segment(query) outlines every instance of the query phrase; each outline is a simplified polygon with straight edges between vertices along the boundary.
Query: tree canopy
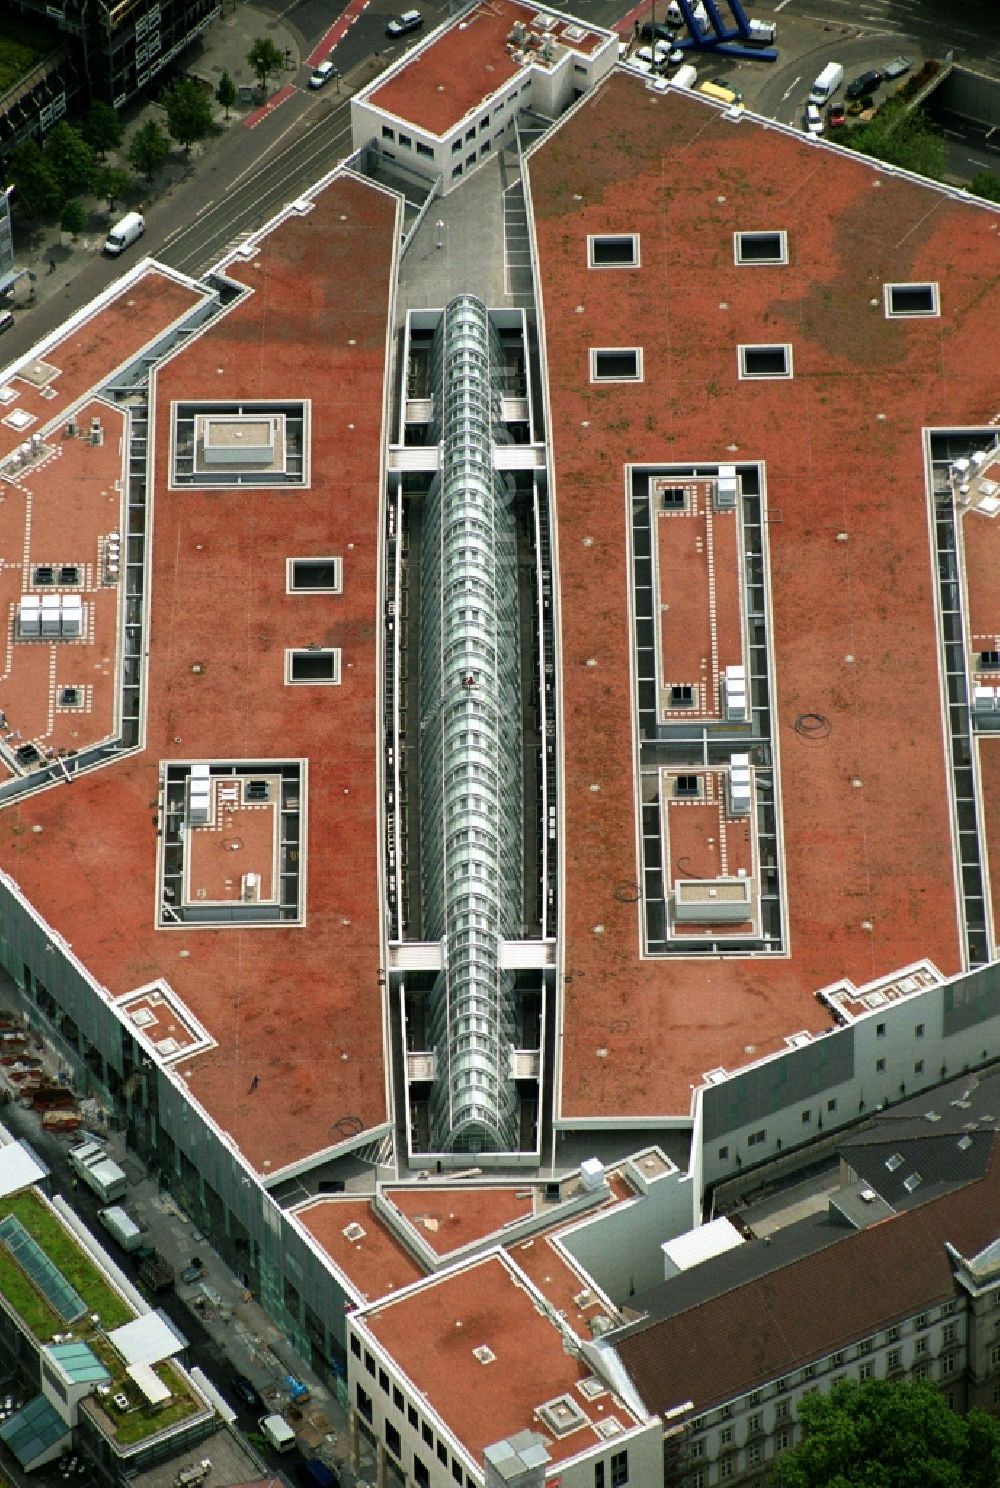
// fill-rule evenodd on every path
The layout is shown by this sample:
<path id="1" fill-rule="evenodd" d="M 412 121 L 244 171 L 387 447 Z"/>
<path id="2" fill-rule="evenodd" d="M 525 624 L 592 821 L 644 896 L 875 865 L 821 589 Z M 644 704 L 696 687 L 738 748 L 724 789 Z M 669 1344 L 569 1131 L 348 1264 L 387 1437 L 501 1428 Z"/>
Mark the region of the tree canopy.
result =
<path id="1" fill-rule="evenodd" d="M 259 36 L 253 43 L 246 60 L 257 76 L 262 87 L 266 87 L 267 76 L 279 72 L 283 64 L 283 54 L 269 38 Z"/>
<path id="2" fill-rule="evenodd" d="M 189 78 L 180 78 L 166 95 L 164 101 L 167 113 L 168 129 L 171 136 L 189 152 L 192 143 L 202 138 L 210 132 L 213 123 L 210 96 L 197 82 Z"/>
<path id="3" fill-rule="evenodd" d="M 944 140 L 922 110 L 908 110 L 903 100 L 894 97 L 882 105 L 871 120 L 866 123 L 841 132 L 839 143 L 858 152 L 935 180 L 942 180 L 946 166 L 946 149 Z"/>
<path id="4" fill-rule="evenodd" d="M 25 140 L 14 149 L 9 160 L 7 173 L 9 179 L 15 186 L 15 199 L 28 216 L 49 215 L 58 209 L 63 199 L 58 180 L 51 164 L 36 141 L 30 138 Z"/>
<path id="5" fill-rule="evenodd" d="M 818 1393 L 804 1397 L 798 1408 L 804 1434 L 801 1444 L 783 1453 L 774 1464 L 770 1481 L 774 1488 L 996 1488 L 1000 1466 L 1000 1423 L 979 1410 L 962 1417 L 951 1410 L 935 1385 L 924 1380 L 894 1383 L 875 1379 L 862 1383 L 842 1382 L 827 1395 Z"/>
<path id="6" fill-rule="evenodd" d="M 75 237 L 84 229 L 86 222 L 86 215 L 82 204 L 78 198 L 71 197 L 63 204 L 60 221 L 61 230 L 70 234 Z"/>
<path id="7" fill-rule="evenodd" d="M 134 135 L 130 145 L 128 158 L 132 166 L 151 181 L 166 160 L 169 150 L 169 142 L 162 129 L 155 119 L 149 119 Z"/>
<path id="8" fill-rule="evenodd" d="M 120 117 L 114 108 L 99 100 L 93 103 L 84 120 L 81 129 L 83 137 L 99 159 L 103 160 L 110 149 L 115 149 L 121 144 L 124 126 Z"/>
<path id="9" fill-rule="evenodd" d="M 1000 175 L 989 169 L 983 169 L 974 174 L 968 185 L 969 191 L 973 194 L 992 201 L 1000 202 Z"/>
<path id="10" fill-rule="evenodd" d="M 215 96 L 218 103 L 225 109 L 226 116 L 228 120 L 230 110 L 237 97 L 237 91 L 236 86 L 228 71 L 224 69 L 219 81 Z"/>
<path id="11" fill-rule="evenodd" d="M 61 202 L 87 191 L 91 182 L 94 164 L 93 151 L 80 132 L 62 120 L 45 137 L 43 153 L 51 168 L 59 185 Z"/>

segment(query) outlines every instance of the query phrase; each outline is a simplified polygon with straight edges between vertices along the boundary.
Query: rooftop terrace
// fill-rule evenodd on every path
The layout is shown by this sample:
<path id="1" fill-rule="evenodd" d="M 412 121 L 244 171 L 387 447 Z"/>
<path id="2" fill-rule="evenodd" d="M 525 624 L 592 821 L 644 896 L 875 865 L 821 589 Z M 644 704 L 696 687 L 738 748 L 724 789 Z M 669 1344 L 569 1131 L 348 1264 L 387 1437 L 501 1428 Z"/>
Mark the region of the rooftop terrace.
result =
<path id="1" fill-rule="evenodd" d="M 508 1257 L 494 1254 L 470 1265 L 450 1272 L 397 1301 L 390 1300 L 364 1314 L 362 1322 L 410 1379 L 418 1382 L 421 1394 L 471 1455 L 479 1461 L 486 1447 L 523 1429 L 541 1429 L 548 1438 L 546 1448 L 553 1462 L 563 1461 L 600 1443 L 598 1424 L 615 1418 L 625 1431 L 637 1422 L 624 1403 L 603 1389 L 593 1396 L 578 1387 L 592 1375 L 585 1362 L 564 1350 L 562 1330 L 541 1311 Z M 574 1429 L 558 1436 L 539 1412 L 546 1402 L 569 1394 L 580 1417 Z"/>
<path id="2" fill-rule="evenodd" d="M 530 67 L 553 68 L 568 54 L 590 56 L 607 40 L 605 34 L 562 16 L 515 0 L 490 0 L 463 14 L 375 89 L 367 100 L 375 107 L 440 137 Z"/>
<path id="3" fill-rule="evenodd" d="M 328 185 L 309 212 L 294 213 L 228 270 L 251 290 L 157 371 L 154 381 L 155 474 L 146 742 L 143 752 L 0 812 L 0 864 L 100 984 L 118 999 L 160 978 L 174 990 L 177 1008 L 207 1030 L 215 1044 L 178 1064 L 193 1095 L 257 1168 L 267 1174 L 383 1123 L 388 1112 L 383 1060 L 376 767 L 379 736 L 376 672 L 383 380 L 398 205 L 394 198 L 349 176 Z M 296 871 L 306 891 L 304 926 L 228 926 L 222 930 L 188 923 L 158 930 L 154 917 L 164 761 L 307 761 L 308 821 L 296 849 Z M 312 407 L 306 485 L 168 490 L 172 401 L 207 404 L 219 400 L 289 400 Z M 343 560 L 341 593 L 288 592 L 286 559 L 333 556 Z M 287 649 L 339 652 L 339 680 L 336 686 L 286 685 Z M 96 316 L 81 378 L 98 383 L 112 360 L 103 318 Z M 227 896 L 227 875 L 194 855 L 195 889 Z M 123 316 L 138 324 L 139 311 L 115 304 L 106 311 L 112 331 Z M 116 914 L 104 913 L 108 875 L 116 883 Z"/>
<path id="4" fill-rule="evenodd" d="M 941 699 L 922 428 L 985 424 L 995 415 L 996 383 L 989 347 L 1000 326 L 997 215 L 745 116 L 735 125 L 709 103 L 675 93 L 651 94 L 639 80 L 617 73 L 546 137 L 530 158 L 551 406 L 563 666 L 565 996 L 559 1117 L 684 1115 L 703 1074 L 775 1052 L 790 1032 L 831 1026 L 814 993 L 840 974 L 862 985 L 926 956 L 947 976 L 963 966 Z M 779 870 L 787 907 L 788 957 L 640 960 L 630 610 L 628 466 L 695 467 L 720 460 L 759 463 L 766 549 L 761 572 L 780 791 Z M 702 599 L 688 626 L 664 625 L 663 680 L 696 683 L 691 666 L 712 658 Z M 938 283 L 940 316 L 890 320 L 882 308 L 884 283 Z M 632 346 L 643 347 L 641 380 L 598 384 L 588 380 L 592 348 Z M 588 235 L 637 233 L 640 268 L 589 270 Z M 788 344 L 793 347 L 791 378 L 742 377 L 739 346 Z M 735 233 L 769 233 L 788 250 L 770 263 L 736 261 Z M 668 538 L 689 517 L 663 517 L 666 566 L 682 551 Z M 704 576 L 708 539 L 689 561 Z"/>

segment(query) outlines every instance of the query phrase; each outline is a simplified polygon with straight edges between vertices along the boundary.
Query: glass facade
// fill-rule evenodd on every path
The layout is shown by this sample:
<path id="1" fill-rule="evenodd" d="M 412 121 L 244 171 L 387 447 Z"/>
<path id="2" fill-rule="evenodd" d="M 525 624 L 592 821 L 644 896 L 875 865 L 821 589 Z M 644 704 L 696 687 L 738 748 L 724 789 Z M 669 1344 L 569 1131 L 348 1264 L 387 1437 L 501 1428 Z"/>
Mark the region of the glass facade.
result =
<path id="1" fill-rule="evenodd" d="M 441 463 L 425 498 L 421 569 L 419 688 L 422 728 L 420 785 L 421 853 L 424 935 L 444 942 L 443 966 L 432 993 L 429 1026 L 437 1073 L 430 1100 L 431 1144 L 437 1151 L 515 1151 L 518 1147 L 517 1095 L 510 1071 L 514 1027 L 513 978 L 500 968 L 501 941 L 520 934 L 523 867 L 523 805 L 516 537 L 514 512 L 493 466 L 493 445 L 507 440 L 501 422 L 502 361 L 499 342 L 484 303 L 465 295 L 450 301 L 434 340 L 430 385 L 436 389 Z"/>

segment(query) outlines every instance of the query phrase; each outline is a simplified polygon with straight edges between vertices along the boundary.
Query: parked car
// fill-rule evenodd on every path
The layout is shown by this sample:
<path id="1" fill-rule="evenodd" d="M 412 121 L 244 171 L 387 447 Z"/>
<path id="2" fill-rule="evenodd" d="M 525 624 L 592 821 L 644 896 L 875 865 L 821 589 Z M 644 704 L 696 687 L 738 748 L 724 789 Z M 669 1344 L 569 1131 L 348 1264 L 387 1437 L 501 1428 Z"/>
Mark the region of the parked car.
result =
<path id="1" fill-rule="evenodd" d="M 653 23 L 647 22 L 642 25 L 639 32 L 640 40 L 644 42 L 649 42 L 653 40 L 662 41 L 673 44 L 676 36 L 674 29 L 662 23 Z"/>
<path id="2" fill-rule="evenodd" d="M 860 75 L 849 83 L 845 90 L 845 96 L 850 100 L 859 99 L 870 94 L 882 84 L 883 74 L 876 70 L 871 70 Z"/>
<path id="3" fill-rule="evenodd" d="M 910 59 L 904 55 L 899 55 L 882 68 L 883 79 L 887 81 L 895 79 L 910 71 L 912 64 Z"/>
<path id="4" fill-rule="evenodd" d="M 386 28 L 386 35 L 392 37 L 399 37 L 420 30 L 423 25 L 423 17 L 419 10 L 407 10 L 399 16 L 390 20 Z"/>
<path id="5" fill-rule="evenodd" d="M 824 131 L 824 124 L 821 112 L 815 104 L 808 104 L 805 111 L 805 129 L 811 135 L 820 136 Z"/>
<path id="6" fill-rule="evenodd" d="M 251 1381 L 244 1375 L 238 1374 L 233 1376 L 232 1384 L 234 1393 L 241 1404 L 255 1412 L 265 1409 L 264 1403 L 258 1391 Z"/>
<path id="7" fill-rule="evenodd" d="M 15 320 L 13 313 L 9 310 L 0 311 L 0 334 L 12 328 Z"/>
<path id="8" fill-rule="evenodd" d="M 838 103 L 830 105 L 827 112 L 827 122 L 830 128 L 842 127 L 846 122 L 846 111 L 844 105 Z"/>
<path id="9" fill-rule="evenodd" d="M 181 1271 L 181 1281 L 185 1284 L 192 1284 L 200 1280 L 204 1274 L 204 1266 L 200 1261 L 193 1258 L 190 1264 Z"/>
<path id="10" fill-rule="evenodd" d="M 309 86 L 313 89 L 321 88 L 332 79 L 339 76 L 339 72 L 332 60 L 327 59 L 318 65 L 310 78 Z"/>

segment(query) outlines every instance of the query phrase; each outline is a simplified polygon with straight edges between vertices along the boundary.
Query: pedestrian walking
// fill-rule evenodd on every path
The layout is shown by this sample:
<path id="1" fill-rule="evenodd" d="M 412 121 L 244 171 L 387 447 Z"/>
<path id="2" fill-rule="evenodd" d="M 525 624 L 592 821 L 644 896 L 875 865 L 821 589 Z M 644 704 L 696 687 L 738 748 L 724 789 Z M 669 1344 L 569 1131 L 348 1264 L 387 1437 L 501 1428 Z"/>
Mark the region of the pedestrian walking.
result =
<path id="1" fill-rule="evenodd" d="M 48 274 L 54 273 L 56 268 L 56 264 L 54 258 L 50 257 L 48 267 Z"/>

